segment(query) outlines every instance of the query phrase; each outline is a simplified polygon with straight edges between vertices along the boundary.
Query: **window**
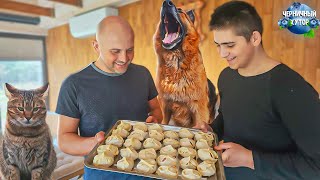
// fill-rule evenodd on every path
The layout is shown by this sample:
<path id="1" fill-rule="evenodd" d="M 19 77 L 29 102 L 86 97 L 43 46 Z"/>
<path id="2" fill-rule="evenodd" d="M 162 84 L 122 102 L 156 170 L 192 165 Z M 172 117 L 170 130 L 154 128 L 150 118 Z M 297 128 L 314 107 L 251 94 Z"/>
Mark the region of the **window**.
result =
<path id="1" fill-rule="evenodd" d="M 0 103 L 0 115 L 1 122 L 0 131 L 3 131 L 3 128 L 5 125 L 7 109 L 7 98 L 4 91 L 4 83 L 8 83 L 19 89 L 34 89 L 44 85 L 45 82 L 47 82 L 46 75 L 46 68 L 44 52 L 44 38 L 42 37 L 25 36 L 15 35 L 6 35 L 0 34 Z"/>

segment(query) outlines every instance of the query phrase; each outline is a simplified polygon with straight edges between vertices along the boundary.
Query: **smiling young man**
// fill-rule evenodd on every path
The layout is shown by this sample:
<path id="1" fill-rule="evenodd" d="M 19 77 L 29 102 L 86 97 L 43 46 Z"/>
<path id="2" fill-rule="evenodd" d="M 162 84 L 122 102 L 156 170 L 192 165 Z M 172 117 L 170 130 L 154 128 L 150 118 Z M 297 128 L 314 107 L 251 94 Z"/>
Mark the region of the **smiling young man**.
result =
<path id="1" fill-rule="evenodd" d="M 264 50 L 262 44 L 262 21 L 255 8 L 246 2 L 232 1 L 217 7 L 211 17 L 210 26 L 214 34 L 214 41 L 221 57 L 227 61 L 229 65 L 220 75 L 218 82 L 219 93 L 221 98 L 218 116 L 213 123 L 213 129 L 223 141 L 215 149 L 223 151 L 222 156 L 227 179 L 244 179 L 248 180 L 259 179 L 317 179 L 320 175 L 320 130 L 320 105 L 319 96 L 312 86 L 303 79 L 299 74 L 280 62 L 269 57 Z"/>

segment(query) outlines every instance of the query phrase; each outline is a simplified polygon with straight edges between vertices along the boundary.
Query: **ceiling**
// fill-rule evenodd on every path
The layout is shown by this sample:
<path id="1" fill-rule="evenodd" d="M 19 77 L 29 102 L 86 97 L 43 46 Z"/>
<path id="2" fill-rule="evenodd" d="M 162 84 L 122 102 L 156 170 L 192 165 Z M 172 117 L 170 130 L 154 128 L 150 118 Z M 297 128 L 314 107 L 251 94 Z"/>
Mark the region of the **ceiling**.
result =
<path id="1" fill-rule="evenodd" d="M 21 16 L 25 17 L 29 17 L 40 18 L 40 23 L 37 25 L 33 25 L 22 23 L 3 21 L 0 20 L 0 32 L 9 33 L 27 34 L 36 35 L 47 35 L 48 29 L 49 29 L 68 23 L 69 19 L 74 16 L 91 10 L 106 6 L 117 8 L 140 0 L 0 0 L 0 14 Z"/>

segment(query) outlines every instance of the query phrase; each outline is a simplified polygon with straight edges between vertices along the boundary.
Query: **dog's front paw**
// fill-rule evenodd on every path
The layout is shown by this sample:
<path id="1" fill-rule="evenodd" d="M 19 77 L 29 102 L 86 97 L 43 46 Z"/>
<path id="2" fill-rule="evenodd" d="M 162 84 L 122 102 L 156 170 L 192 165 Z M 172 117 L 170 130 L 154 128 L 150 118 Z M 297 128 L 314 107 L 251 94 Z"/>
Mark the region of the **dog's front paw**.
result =
<path id="1" fill-rule="evenodd" d="M 197 129 L 200 129 L 201 131 L 206 132 L 211 131 L 212 132 L 213 131 L 209 124 L 206 123 L 202 121 L 198 122 L 191 128 Z"/>

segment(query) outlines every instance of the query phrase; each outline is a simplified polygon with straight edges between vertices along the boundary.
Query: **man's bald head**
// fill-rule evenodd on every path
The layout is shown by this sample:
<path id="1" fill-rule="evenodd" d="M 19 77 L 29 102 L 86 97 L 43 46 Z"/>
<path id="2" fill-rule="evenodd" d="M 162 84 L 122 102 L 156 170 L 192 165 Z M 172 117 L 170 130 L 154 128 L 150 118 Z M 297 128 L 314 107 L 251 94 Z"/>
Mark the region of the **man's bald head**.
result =
<path id="1" fill-rule="evenodd" d="M 99 68 L 104 71 L 110 73 L 114 73 L 121 74 L 125 73 L 134 56 L 134 34 L 133 30 L 128 22 L 124 19 L 119 16 L 110 16 L 103 19 L 99 24 L 97 28 L 96 40 L 93 41 L 94 48 L 99 55 L 98 61 L 94 64 Z"/>
<path id="2" fill-rule="evenodd" d="M 109 16 L 105 18 L 98 24 L 96 38 L 98 41 L 102 39 L 100 38 L 106 38 L 104 37 L 110 35 L 113 36 L 130 36 L 134 37 L 134 33 L 132 28 L 128 22 L 123 18 L 119 16 Z"/>

